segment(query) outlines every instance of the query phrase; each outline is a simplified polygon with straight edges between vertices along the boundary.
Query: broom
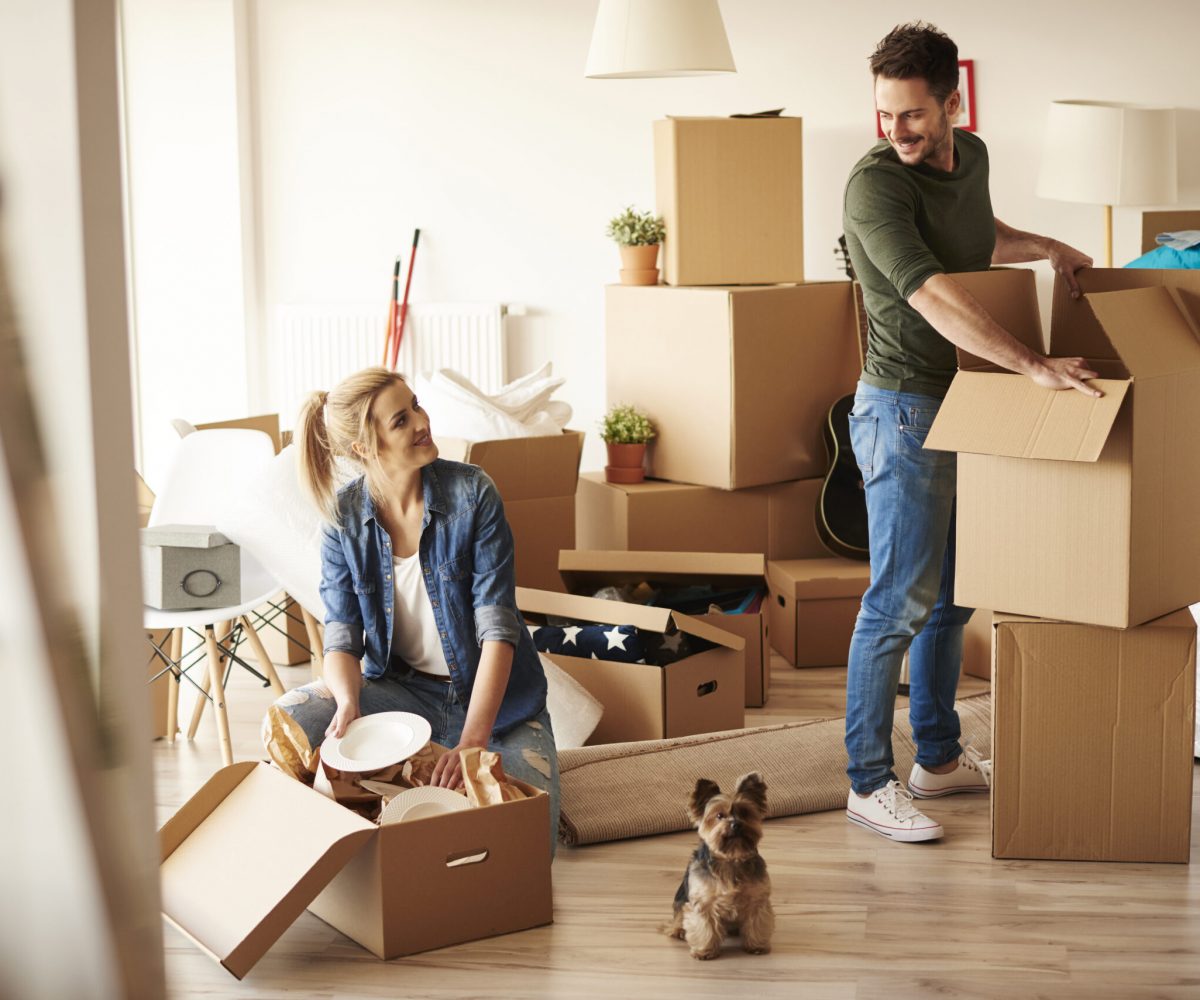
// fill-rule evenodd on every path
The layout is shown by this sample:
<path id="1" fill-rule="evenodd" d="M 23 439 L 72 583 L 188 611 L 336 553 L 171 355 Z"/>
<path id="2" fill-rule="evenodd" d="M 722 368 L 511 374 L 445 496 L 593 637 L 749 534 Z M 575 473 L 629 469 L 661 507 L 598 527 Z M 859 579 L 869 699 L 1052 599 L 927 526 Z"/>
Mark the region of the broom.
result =
<path id="1" fill-rule="evenodd" d="M 395 333 L 391 346 L 390 369 L 395 370 L 407 315 L 409 294 L 412 278 L 420 232 L 419 228 L 414 230 L 413 239 L 404 292 L 396 324 Z"/>

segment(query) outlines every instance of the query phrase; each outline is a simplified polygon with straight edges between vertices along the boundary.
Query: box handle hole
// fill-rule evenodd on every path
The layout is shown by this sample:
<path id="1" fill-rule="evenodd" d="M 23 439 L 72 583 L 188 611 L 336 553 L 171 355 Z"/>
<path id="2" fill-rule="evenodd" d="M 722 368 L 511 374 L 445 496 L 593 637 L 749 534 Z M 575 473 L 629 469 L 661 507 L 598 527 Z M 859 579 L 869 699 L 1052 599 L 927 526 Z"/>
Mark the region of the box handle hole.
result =
<path id="1" fill-rule="evenodd" d="M 484 862 L 488 857 L 489 851 L 485 849 L 477 849 L 468 851 L 457 852 L 447 856 L 446 867 L 457 867 Z"/>
<path id="2" fill-rule="evenodd" d="M 718 685 L 716 679 L 708 682 L 698 685 L 697 690 L 698 697 L 703 697 L 712 693 L 717 690 Z"/>
<path id="3" fill-rule="evenodd" d="M 785 601 L 782 595 L 777 594 L 776 599 L 780 607 L 786 607 Z"/>

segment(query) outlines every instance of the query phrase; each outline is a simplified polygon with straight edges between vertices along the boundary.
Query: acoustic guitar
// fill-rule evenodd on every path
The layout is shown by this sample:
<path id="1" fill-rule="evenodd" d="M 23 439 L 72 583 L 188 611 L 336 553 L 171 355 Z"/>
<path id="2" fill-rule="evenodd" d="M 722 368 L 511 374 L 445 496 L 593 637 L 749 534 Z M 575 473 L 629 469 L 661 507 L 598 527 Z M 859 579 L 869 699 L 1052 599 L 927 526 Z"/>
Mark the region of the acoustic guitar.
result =
<path id="1" fill-rule="evenodd" d="M 840 398 L 830 407 L 823 430 L 828 460 L 828 467 L 818 500 L 816 524 L 820 540 L 834 555 L 865 561 L 869 560 L 867 511 L 863 481 L 851 444 L 848 419 L 855 399 L 852 393 Z M 844 235 L 839 237 L 835 254 L 847 275 L 853 282 L 860 362 L 866 362 L 867 321 L 861 287 L 855 279 Z"/>

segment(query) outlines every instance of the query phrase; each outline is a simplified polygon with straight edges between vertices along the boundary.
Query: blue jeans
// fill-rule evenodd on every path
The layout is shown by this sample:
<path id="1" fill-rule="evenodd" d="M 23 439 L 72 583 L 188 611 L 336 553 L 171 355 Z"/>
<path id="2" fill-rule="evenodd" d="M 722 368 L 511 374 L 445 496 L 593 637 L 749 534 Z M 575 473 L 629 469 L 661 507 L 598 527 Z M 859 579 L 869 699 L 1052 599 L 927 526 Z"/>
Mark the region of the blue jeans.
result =
<path id="1" fill-rule="evenodd" d="M 390 669 L 383 677 L 364 680 L 360 695 L 360 713 L 364 716 L 381 712 L 402 711 L 417 714 L 431 723 L 431 741 L 447 747 L 458 745 L 467 712 L 457 697 L 456 686 L 414 671 L 401 675 Z M 500 753 L 505 774 L 548 792 L 549 798 L 552 854 L 556 843 L 559 809 L 559 781 L 557 757 L 549 712 L 544 708 L 540 714 L 498 736 L 494 734 L 487 749 Z M 277 704 L 299 724 L 314 749 L 322 743 L 336 710 L 336 702 L 325 683 L 319 680 L 287 693 Z"/>
<path id="2" fill-rule="evenodd" d="M 960 756 L 960 722 L 954 707 L 962 656 L 963 628 L 973 612 L 953 604 L 955 545 L 956 454 L 922 449 L 941 401 L 935 397 L 878 389 L 860 382 L 850 418 L 851 441 L 863 477 L 868 511 L 871 583 L 864 595 L 850 648 L 847 678 L 846 744 L 850 782 L 855 792 L 866 795 L 895 779 L 891 736 L 899 675 L 905 651 L 909 651 L 910 721 L 917 750 L 916 761 L 925 767 L 936 767 Z"/>

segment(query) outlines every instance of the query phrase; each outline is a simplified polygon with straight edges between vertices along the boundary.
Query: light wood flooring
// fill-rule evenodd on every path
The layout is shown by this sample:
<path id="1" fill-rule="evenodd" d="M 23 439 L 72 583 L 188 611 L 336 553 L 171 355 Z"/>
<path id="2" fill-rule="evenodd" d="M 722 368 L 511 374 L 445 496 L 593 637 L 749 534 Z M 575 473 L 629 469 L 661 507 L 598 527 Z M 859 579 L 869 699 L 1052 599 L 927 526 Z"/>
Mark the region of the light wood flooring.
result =
<path id="1" fill-rule="evenodd" d="M 1200 998 L 1200 856 L 1193 824 L 1193 866 L 995 861 L 990 857 L 988 804 L 985 796 L 961 796 L 929 804 L 926 809 L 948 829 L 944 841 L 923 845 L 892 844 L 847 823 L 841 811 L 769 821 L 761 849 L 771 872 L 778 926 L 772 954 L 748 957 L 730 944 L 720 960 L 702 963 L 689 958 L 685 945 L 658 935 L 695 837 L 686 833 L 572 849 L 560 848 L 553 867 L 555 922 L 549 926 L 384 963 L 306 912 L 240 983 L 168 924 L 163 927 L 171 997 L 279 997 L 584 998 L 786 997 L 839 1000 L 895 1000 L 899 998 Z M 776 657 L 768 708 L 748 711 L 748 724 L 840 715 L 843 709 L 844 670 L 795 670 Z M 206 714 L 195 742 L 154 743 L 158 818 L 162 823 L 220 764 L 214 721 Z M 227 696 L 236 759 L 261 758 L 257 724 L 272 695 L 236 669 Z M 288 688 L 308 680 L 308 667 L 280 668 Z M 960 695 L 986 690 L 986 682 L 964 677 Z M 254 859 L 232 856 L 229 863 L 252 866 Z"/>

